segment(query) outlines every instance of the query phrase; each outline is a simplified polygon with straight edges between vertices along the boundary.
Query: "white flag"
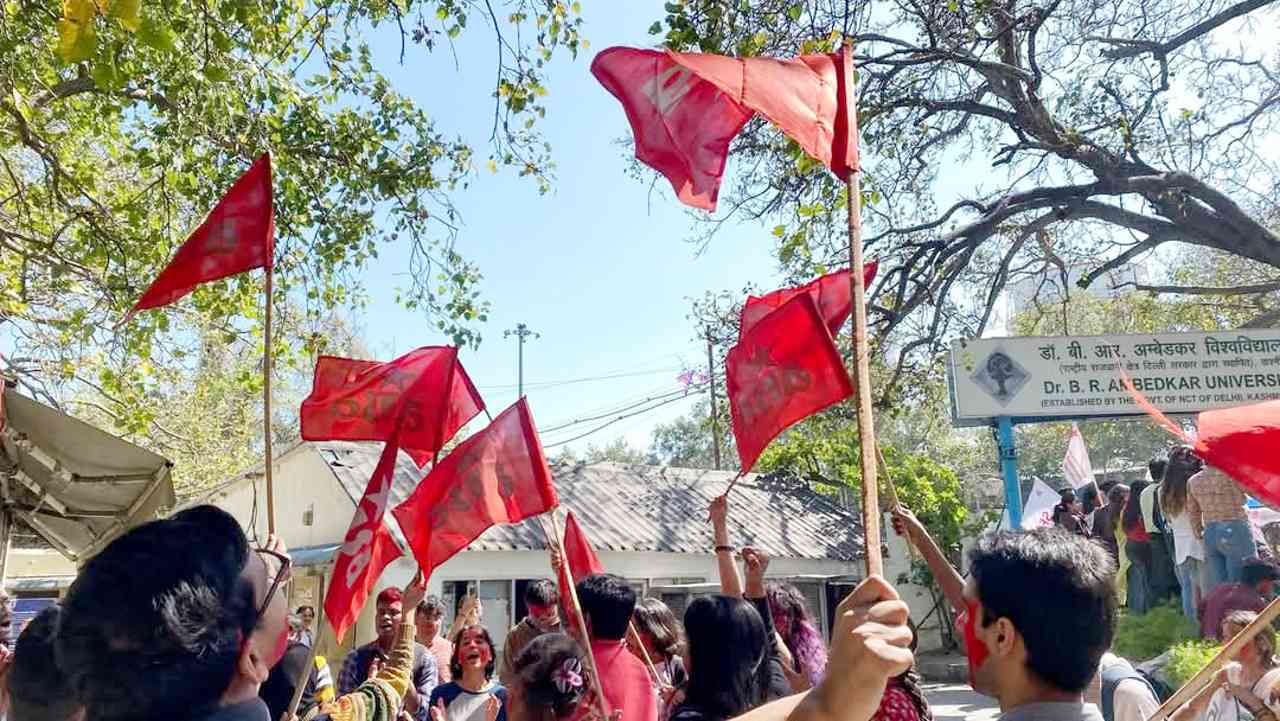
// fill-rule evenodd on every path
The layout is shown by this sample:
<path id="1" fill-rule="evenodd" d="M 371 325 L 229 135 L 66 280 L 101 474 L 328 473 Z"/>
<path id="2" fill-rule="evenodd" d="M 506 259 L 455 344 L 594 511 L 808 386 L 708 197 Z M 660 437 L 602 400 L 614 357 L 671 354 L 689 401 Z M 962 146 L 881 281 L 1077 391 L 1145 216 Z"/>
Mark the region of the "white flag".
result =
<path id="1" fill-rule="evenodd" d="M 1022 528 L 1027 530 L 1054 525 L 1053 520 L 1053 510 L 1061 500 L 1061 494 L 1051 488 L 1042 481 L 1037 479 L 1034 484 L 1024 507 L 1021 524 Z"/>
<path id="2" fill-rule="evenodd" d="M 1071 432 L 1062 466 L 1065 477 L 1070 487 L 1078 492 L 1085 487 L 1096 483 L 1086 445 L 1082 435 L 1077 424 L 1073 423 Z"/>

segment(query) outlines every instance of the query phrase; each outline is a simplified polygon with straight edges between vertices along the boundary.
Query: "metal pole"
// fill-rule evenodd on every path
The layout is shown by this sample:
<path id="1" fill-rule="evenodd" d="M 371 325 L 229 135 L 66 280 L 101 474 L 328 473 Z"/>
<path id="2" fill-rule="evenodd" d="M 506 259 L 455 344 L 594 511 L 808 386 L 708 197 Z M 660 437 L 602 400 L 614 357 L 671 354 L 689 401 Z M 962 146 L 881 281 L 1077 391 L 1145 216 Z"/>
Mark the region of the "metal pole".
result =
<path id="1" fill-rule="evenodd" d="M 715 470 L 721 470 L 721 460 L 720 437 L 718 422 L 717 400 L 715 389 L 715 371 L 712 338 L 708 330 L 707 341 L 708 365 L 708 388 L 710 396 L 710 404 L 711 424 L 713 440 L 713 461 Z"/>
<path id="2" fill-rule="evenodd" d="M 274 504 L 272 436 L 271 380 L 272 370 L 272 320 L 273 264 L 267 264 L 265 271 L 265 300 L 264 335 L 264 451 L 265 460 L 264 471 L 267 505 L 268 534 L 275 534 L 275 523 Z"/>
<path id="3" fill-rule="evenodd" d="M 1012 420 L 1008 417 L 997 417 L 996 432 L 1001 468 L 1005 484 L 1006 505 L 1011 529 L 1017 530 L 1021 527 L 1022 515 L 1022 503 Z"/>
<path id="4" fill-rule="evenodd" d="M 7 580 L 7 565 L 10 553 L 13 527 L 12 513 L 7 506 L 0 511 L 0 591 L 2 591 Z"/>
<path id="5" fill-rule="evenodd" d="M 523 347 L 527 338 L 531 336 L 535 338 L 540 338 L 539 334 L 530 330 L 525 323 L 518 323 L 515 329 L 511 329 L 504 331 L 504 338 L 508 338 L 514 335 L 518 340 L 518 398 L 524 398 L 523 387 Z"/>

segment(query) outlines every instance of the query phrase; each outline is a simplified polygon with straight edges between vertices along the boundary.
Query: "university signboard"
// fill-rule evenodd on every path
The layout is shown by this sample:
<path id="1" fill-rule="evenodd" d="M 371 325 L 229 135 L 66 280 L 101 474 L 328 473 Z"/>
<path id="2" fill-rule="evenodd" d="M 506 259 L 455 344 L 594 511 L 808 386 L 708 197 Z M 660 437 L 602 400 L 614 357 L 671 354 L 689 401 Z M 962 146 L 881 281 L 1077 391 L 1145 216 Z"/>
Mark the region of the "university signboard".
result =
<path id="1" fill-rule="evenodd" d="M 1096 416 L 1120 416 L 1141 414 L 1122 382 L 1122 370 L 1159 409 L 1170 414 L 1186 414 L 1280 398 L 1280 330 L 1269 329 L 1202 333 L 1068 337 L 1023 337 L 953 341 L 949 361 L 949 377 L 954 423 L 959 426 L 988 424 L 1001 416 L 1023 422 Z"/>

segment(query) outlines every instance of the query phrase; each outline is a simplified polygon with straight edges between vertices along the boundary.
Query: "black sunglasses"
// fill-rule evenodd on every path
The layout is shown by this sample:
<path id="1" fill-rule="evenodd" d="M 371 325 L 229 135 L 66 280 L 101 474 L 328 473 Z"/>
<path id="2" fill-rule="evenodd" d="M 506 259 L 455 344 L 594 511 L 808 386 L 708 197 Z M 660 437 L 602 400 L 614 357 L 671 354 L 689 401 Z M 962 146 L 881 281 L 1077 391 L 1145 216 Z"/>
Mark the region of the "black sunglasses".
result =
<path id="1" fill-rule="evenodd" d="M 280 588 L 291 580 L 291 558 L 287 555 L 267 549 L 259 548 L 254 552 L 276 559 L 279 564 L 279 568 L 274 577 L 262 604 L 258 609 L 255 624 L 259 622 Z M 272 571 L 264 556 L 263 560 L 269 574 Z"/>

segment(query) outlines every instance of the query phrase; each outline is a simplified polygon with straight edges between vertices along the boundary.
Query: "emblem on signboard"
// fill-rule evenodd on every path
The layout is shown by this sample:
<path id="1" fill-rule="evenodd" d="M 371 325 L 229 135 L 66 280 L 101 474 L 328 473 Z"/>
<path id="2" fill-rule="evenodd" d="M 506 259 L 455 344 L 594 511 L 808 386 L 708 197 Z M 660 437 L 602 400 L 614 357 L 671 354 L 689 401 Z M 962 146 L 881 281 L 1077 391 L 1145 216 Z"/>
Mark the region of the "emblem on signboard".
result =
<path id="1" fill-rule="evenodd" d="M 1007 405 L 1012 399 L 1026 384 L 1030 377 L 1029 373 L 1007 354 L 1001 351 L 991 353 L 978 367 L 978 371 L 972 376 L 974 382 L 1003 405 Z"/>

